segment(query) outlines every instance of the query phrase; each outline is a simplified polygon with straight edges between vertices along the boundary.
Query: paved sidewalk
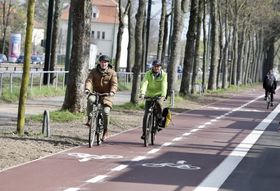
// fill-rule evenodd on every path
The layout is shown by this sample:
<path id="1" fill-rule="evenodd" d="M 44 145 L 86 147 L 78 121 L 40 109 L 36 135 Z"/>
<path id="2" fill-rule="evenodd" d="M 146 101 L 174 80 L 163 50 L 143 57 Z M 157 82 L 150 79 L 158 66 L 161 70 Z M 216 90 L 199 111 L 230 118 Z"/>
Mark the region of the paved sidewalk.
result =
<path id="1" fill-rule="evenodd" d="M 58 96 L 56 97 L 52 97 L 42 98 L 38 99 L 28 100 L 26 106 L 26 115 L 39 114 L 43 114 L 45 110 L 51 111 L 60 109 L 62 105 L 64 100 L 64 96 Z M 16 120 L 18 109 L 18 103 L 9 103 L 11 104 L 5 103 L 0 103 L 0 126 L 6 124 L 6 125 L 11 124 Z M 117 105 L 125 103 L 130 101 L 130 92 L 117 92 L 114 99 L 115 101 L 115 105 Z"/>

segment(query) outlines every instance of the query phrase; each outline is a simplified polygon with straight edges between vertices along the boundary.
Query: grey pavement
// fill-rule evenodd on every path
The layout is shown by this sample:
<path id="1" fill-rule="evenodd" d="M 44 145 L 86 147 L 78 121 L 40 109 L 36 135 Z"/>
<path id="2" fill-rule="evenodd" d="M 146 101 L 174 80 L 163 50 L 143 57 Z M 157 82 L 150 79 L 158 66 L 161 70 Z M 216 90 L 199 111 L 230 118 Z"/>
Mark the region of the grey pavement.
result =
<path id="1" fill-rule="evenodd" d="M 64 96 L 58 96 L 54 97 L 49 97 L 37 99 L 28 100 L 26 106 L 26 115 L 39 114 L 43 114 L 45 110 L 52 111 L 60 109 L 62 105 L 64 100 Z M 0 125 L 3 125 L 14 124 L 14 121 L 16 121 L 18 109 L 18 103 L 0 103 Z M 117 92 L 114 99 L 114 104 L 117 105 L 123 104 L 130 101 L 130 92 Z"/>

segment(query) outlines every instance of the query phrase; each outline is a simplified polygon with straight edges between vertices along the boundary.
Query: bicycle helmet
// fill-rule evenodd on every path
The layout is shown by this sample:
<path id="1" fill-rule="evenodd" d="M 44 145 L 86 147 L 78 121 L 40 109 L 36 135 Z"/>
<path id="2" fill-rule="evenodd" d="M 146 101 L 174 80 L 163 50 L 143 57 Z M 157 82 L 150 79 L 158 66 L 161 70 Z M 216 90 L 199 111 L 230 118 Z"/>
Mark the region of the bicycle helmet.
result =
<path id="1" fill-rule="evenodd" d="M 101 55 L 99 58 L 99 62 L 103 61 L 110 62 L 110 57 L 109 57 L 106 55 Z"/>
<path id="2" fill-rule="evenodd" d="M 160 60 L 155 60 L 152 62 L 152 66 L 161 66 L 162 64 L 158 61 Z"/>

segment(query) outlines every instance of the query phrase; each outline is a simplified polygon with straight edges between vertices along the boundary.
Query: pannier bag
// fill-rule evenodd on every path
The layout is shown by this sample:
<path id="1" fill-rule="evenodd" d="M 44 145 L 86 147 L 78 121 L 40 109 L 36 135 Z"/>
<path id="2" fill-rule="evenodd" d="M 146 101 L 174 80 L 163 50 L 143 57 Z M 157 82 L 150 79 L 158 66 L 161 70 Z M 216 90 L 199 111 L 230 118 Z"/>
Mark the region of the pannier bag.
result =
<path id="1" fill-rule="evenodd" d="M 170 108 L 167 108 L 167 107 L 163 109 L 162 114 L 162 127 L 164 128 L 168 127 L 169 124 L 171 120 L 171 113 Z"/>

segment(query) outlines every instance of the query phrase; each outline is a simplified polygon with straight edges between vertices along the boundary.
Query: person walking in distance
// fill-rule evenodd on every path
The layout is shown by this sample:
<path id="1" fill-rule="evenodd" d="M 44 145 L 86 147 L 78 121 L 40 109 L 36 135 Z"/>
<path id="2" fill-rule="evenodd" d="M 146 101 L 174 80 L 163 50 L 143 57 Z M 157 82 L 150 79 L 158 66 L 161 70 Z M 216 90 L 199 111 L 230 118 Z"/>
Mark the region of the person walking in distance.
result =
<path id="1" fill-rule="evenodd" d="M 109 115 L 111 108 L 112 110 L 113 102 L 113 97 L 117 91 L 118 85 L 117 75 L 115 71 L 112 69 L 112 65 L 110 63 L 110 59 L 109 57 L 105 55 L 101 55 L 98 60 L 99 60 L 99 64 L 95 67 L 97 68 L 92 69 L 87 78 L 85 82 L 85 93 L 88 94 L 91 92 L 104 93 L 108 93 L 108 96 L 103 96 L 101 102 L 103 107 L 104 121 L 104 132 L 102 138 L 103 142 L 107 137 L 107 135 L 109 123 Z M 90 95 L 88 99 L 87 106 L 87 111 L 88 119 L 86 125 L 89 126 L 91 117 L 90 114 L 93 108 L 93 103 L 94 103 L 96 99 L 95 95 Z"/>
<path id="2" fill-rule="evenodd" d="M 273 100 L 275 92 L 277 86 L 277 82 L 275 77 L 273 73 L 273 70 L 269 70 L 269 72 L 267 74 L 264 78 L 263 85 L 264 90 L 265 88 L 265 95 L 264 100 L 266 100 L 269 93 L 271 96 L 271 106 L 273 106 Z"/>
<path id="3" fill-rule="evenodd" d="M 157 103 L 156 107 L 157 107 L 158 114 L 158 118 L 161 119 L 162 113 L 162 103 L 165 98 L 167 94 L 167 74 L 166 72 L 162 70 L 162 65 L 158 60 L 154 60 L 152 64 L 152 66 L 151 70 L 150 70 L 145 73 L 144 79 L 141 85 L 140 94 L 139 98 L 150 97 L 155 97 L 159 96 L 160 98 Z M 145 105 L 145 111 L 143 119 L 143 123 L 142 127 L 143 133 L 140 139 L 144 139 L 145 125 L 148 110 L 151 104 L 151 100 L 146 100 Z"/>

